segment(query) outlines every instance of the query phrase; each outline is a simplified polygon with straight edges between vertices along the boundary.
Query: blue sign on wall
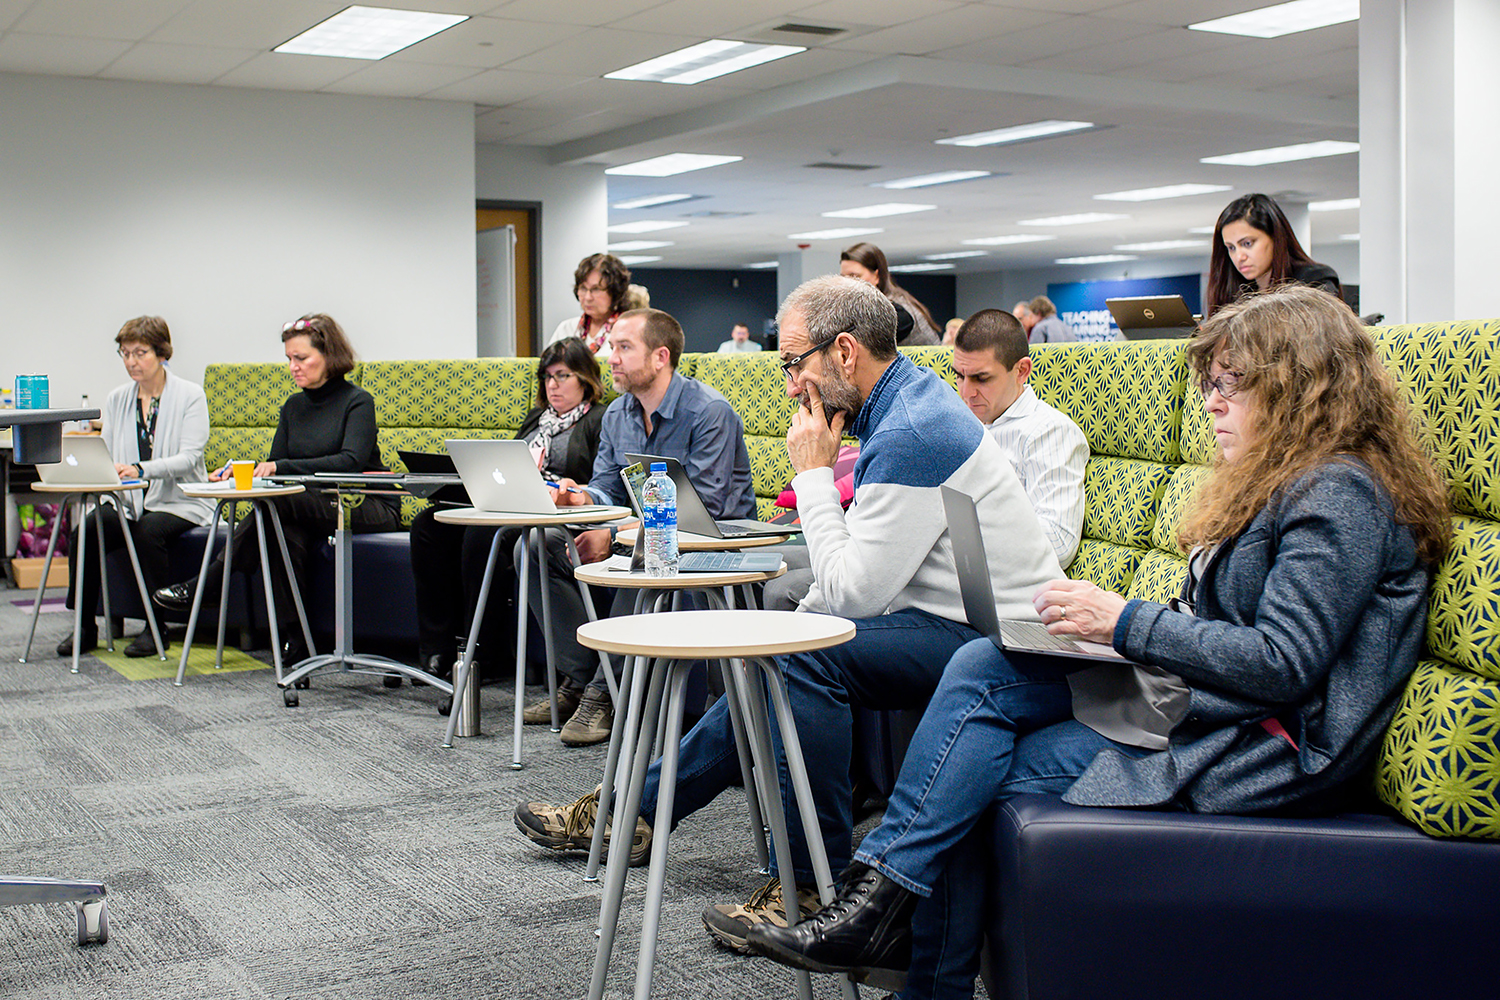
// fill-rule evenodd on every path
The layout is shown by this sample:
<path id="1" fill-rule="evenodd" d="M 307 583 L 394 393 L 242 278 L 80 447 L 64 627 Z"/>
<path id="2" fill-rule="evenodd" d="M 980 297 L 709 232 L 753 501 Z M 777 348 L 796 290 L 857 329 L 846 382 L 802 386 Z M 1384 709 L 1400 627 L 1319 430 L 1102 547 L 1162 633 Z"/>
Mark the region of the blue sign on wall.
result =
<path id="1" fill-rule="evenodd" d="M 1062 320 L 1074 330 L 1080 340 L 1087 341 L 1113 340 L 1119 336 L 1119 330 L 1105 304 L 1108 298 L 1151 295 L 1181 295 L 1191 313 L 1201 314 L 1200 274 L 1185 275 L 1125 280 L 1063 283 L 1048 283 L 1048 297 L 1052 299 Z"/>

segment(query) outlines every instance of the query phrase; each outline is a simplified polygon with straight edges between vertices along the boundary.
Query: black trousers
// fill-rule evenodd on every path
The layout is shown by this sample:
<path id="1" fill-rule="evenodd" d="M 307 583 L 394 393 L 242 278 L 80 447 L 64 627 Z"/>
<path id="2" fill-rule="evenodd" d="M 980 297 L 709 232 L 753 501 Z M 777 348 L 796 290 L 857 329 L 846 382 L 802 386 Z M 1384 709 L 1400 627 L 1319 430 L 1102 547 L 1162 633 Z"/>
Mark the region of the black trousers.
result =
<path id="1" fill-rule="evenodd" d="M 522 529 L 518 527 L 463 526 L 437 522 L 434 516 L 438 508 L 428 507 L 418 514 L 411 525 L 410 557 L 415 586 L 421 660 L 439 654 L 447 664 L 456 659 L 459 639 L 467 637 L 478 600 L 485 565 L 496 532 L 502 535 L 477 654 L 490 674 L 513 662 L 515 631 L 513 546 Z"/>
<path id="2" fill-rule="evenodd" d="M 129 520 L 132 537 L 148 593 L 169 583 L 169 546 L 176 538 L 194 526 L 193 522 L 169 512 L 146 510 L 139 519 Z M 86 632 L 98 606 L 103 569 L 97 557 L 97 533 L 102 533 L 107 553 L 123 548 L 126 541 L 113 505 L 101 504 L 89 514 L 87 571 L 82 582 Z M 76 526 L 72 532 L 68 556 L 69 580 L 77 580 L 77 554 L 79 547 L 79 535 Z M 66 607 L 74 608 L 75 592 L 73 586 L 68 588 Z"/>
<path id="3" fill-rule="evenodd" d="M 306 594 L 311 554 L 337 529 L 337 495 L 309 491 L 299 494 L 264 500 L 276 506 L 283 528 L 293 576 L 301 593 Z M 266 523 L 267 552 L 272 565 L 265 570 L 270 574 L 277 618 L 283 637 L 299 635 L 295 606 L 283 571 L 274 526 Z M 397 531 L 401 528 L 395 505 L 367 494 L 361 503 L 352 510 L 350 519 L 351 529 L 357 533 Z M 260 565 L 253 514 L 236 526 L 233 539 L 234 568 L 249 573 Z M 201 584 L 205 587 L 205 603 L 211 595 L 217 595 L 222 582 L 223 554 L 212 562 Z"/>

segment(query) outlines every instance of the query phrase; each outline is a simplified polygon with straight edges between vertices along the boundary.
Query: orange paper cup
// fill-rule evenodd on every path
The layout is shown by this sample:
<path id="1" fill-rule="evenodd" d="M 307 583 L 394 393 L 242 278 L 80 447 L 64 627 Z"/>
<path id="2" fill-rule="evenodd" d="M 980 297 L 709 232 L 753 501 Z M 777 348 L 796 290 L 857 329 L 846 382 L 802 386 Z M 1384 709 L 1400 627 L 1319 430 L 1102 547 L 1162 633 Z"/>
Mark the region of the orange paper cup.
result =
<path id="1" fill-rule="evenodd" d="M 246 460 L 236 460 L 231 463 L 232 473 L 236 490 L 248 490 L 252 488 L 253 482 L 253 473 L 255 466 L 255 462 Z"/>

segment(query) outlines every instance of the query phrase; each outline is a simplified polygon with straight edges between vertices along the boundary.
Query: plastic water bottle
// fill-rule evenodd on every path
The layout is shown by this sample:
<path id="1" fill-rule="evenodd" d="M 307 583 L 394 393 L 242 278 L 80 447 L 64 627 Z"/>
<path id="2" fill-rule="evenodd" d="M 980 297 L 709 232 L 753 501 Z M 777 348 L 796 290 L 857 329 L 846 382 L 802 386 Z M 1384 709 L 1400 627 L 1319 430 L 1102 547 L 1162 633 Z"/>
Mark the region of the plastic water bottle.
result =
<path id="1" fill-rule="evenodd" d="M 667 475 L 665 463 L 653 462 L 650 467 L 651 474 L 645 482 L 642 497 L 645 539 L 645 571 L 648 576 L 657 577 L 677 576 L 678 570 L 677 502 L 675 482 Z"/>

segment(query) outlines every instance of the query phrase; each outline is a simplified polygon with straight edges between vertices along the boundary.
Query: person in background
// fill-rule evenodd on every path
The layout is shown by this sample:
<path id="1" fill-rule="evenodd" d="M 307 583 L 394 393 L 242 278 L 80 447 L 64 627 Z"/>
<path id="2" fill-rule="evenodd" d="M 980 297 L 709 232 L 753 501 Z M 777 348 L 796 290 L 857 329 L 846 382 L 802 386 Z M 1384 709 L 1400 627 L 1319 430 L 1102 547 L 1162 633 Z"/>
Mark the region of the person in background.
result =
<path id="1" fill-rule="evenodd" d="M 632 283 L 627 286 L 627 290 L 621 305 L 621 312 L 633 310 L 650 308 L 651 297 L 648 287 L 638 284 Z"/>
<path id="2" fill-rule="evenodd" d="M 915 734 L 881 825 L 864 839 L 833 903 L 791 930 L 762 924 L 749 932 L 749 945 L 780 962 L 827 972 L 855 968 L 907 969 L 903 999 L 972 997 L 983 929 L 994 921 L 993 841 L 977 823 L 993 802 L 1024 793 L 1056 794 L 1071 804 L 1237 814 L 1339 810 L 1368 771 L 1423 645 L 1430 574 L 1445 552 L 1449 534 L 1445 486 L 1419 447 L 1408 410 L 1355 314 L 1322 292 L 1294 285 L 1227 307 L 1206 322 L 1185 353 L 1213 426 L 1220 453 L 1178 535 L 1190 561 L 1181 597 L 1167 604 L 1125 598 L 1084 580 L 1054 580 L 1037 593 L 1033 606 L 1050 633 L 1110 645 L 1129 662 L 1080 668 L 1076 659 L 1002 652 L 986 638 L 966 645 L 951 658 Z"/>
<path id="3" fill-rule="evenodd" d="M 762 348 L 760 344 L 750 339 L 750 334 L 748 326 L 744 324 L 735 324 L 731 331 L 731 338 L 723 342 L 717 347 L 717 353 L 726 354 L 745 352 L 760 352 Z"/>
<path id="4" fill-rule="evenodd" d="M 1070 566 L 1079 546 L 1085 510 L 1084 480 L 1090 453 L 1087 437 L 1071 418 L 1041 400 L 1027 382 L 1032 369 L 1026 335 L 1018 319 L 1000 309 L 986 309 L 972 315 L 958 330 L 952 360 L 959 396 L 990 433 L 1013 466 L 1062 567 Z"/>
<path id="5" fill-rule="evenodd" d="M 1234 199 L 1221 213 L 1215 226 L 1207 287 L 1206 319 L 1242 296 L 1255 291 L 1263 291 L 1291 281 L 1319 288 L 1337 297 L 1341 296 L 1341 285 L 1334 269 L 1311 259 L 1299 242 L 1289 222 L 1277 203 L 1265 194 L 1253 193 Z"/>
<path id="6" fill-rule="evenodd" d="M 169 327 L 162 317 L 144 316 L 127 321 L 116 335 L 117 350 L 131 381 L 110 392 L 102 409 L 102 435 L 122 479 L 140 479 L 148 484 L 143 498 L 139 491 L 123 492 L 131 534 L 148 592 L 164 585 L 169 578 L 168 550 L 172 541 L 195 525 L 208 525 L 213 509 L 208 501 L 184 497 L 179 483 L 206 480 L 204 453 L 210 430 L 207 402 L 202 387 L 171 374 L 166 365 L 173 352 Z M 66 638 L 57 647 L 58 656 L 72 657 L 75 642 L 80 652 L 88 652 L 98 645 L 93 611 L 98 602 L 102 568 L 96 565 L 83 578 L 83 634 Z M 106 551 L 114 551 L 126 543 L 117 516 L 95 509 L 89 528 L 104 539 Z M 124 649 L 127 657 L 145 657 L 156 653 L 154 638 L 147 627 Z M 76 579 L 77 529 L 68 553 L 70 579 Z M 68 588 L 67 604 L 74 607 L 74 589 Z"/>
<path id="7" fill-rule="evenodd" d="M 943 337 L 941 342 L 943 346 L 953 346 L 958 331 L 965 321 L 962 317 L 954 317 L 946 322 Z"/>
<path id="8" fill-rule="evenodd" d="M 1028 301 L 1018 302 L 1012 312 L 1015 317 L 1026 330 L 1030 344 L 1072 342 L 1078 339 L 1073 330 L 1057 316 L 1055 304 L 1046 296 L 1042 295 Z"/>
<path id="9" fill-rule="evenodd" d="M 579 317 L 560 323 L 548 339 L 547 347 L 570 337 L 579 337 L 595 356 L 606 357 L 610 354 L 609 333 L 616 319 L 627 308 L 625 304 L 630 286 L 631 271 L 615 256 L 606 252 L 584 257 L 575 270 L 574 292 L 582 311 Z"/>
<path id="10" fill-rule="evenodd" d="M 355 366 L 355 354 L 340 325 L 327 314 L 313 313 L 283 325 L 282 340 L 290 374 L 299 390 L 283 402 L 268 456 L 252 470 L 255 477 L 386 471 L 380 461 L 373 396 L 344 378 Z M 319 491 L 309 490 L 300 494 L 274 498 L 283 527 L 293 576 L 300 590 L 306 590 L 312 554 L 337 527 L 336 506 Z M 278 621 L 292 637 L 283 643 L 283 661 L 295 662 L 307 656 L 286 576 L 279 566 L 263 568 L 270 574 Z M 155 591 L 154 602 L 171 611 L 188 612 L 197 586 L 204 586 L 204 604 L 219 600 L 224 555 L 219 555 L 203 580 L 193 579 Z M 401 530 L 396 496 L 368 494 L 349 511 L 352 530 L 363 533 Z M 253 519 L 246 519 L 234 532 L 235 566 L 247 572 L 260 562 L 257 545 L 243 543 L 254 529 Z M 211 482 L 231 477 L 227 466 L 207 476 Z M 272 539 L 268 552 L 272 561 L 280 563 L 279 548 Z"/>
<path id="11" fill-rule="evenodd" d="M 415 583 L 419 640 L 419 665 L 433 675 L 448 676 L 457 657 L 459 638 L 472 621 L 488 555 L 496 530 L 504 533 L 491 594 L 496 595 L 512 592 L 512 548 L 522 529 L 444 524 L 434 518 L 440 507 L 428 506 L 416 516 L 411 525 L 410 559 Z M 545 478 L 553 480 L 564 477 L 587 483 L 597 454 L 606 395 L 596 359 L 578 338 L 567 338 L 544 349 L 538 361 L 535 406 L 524 418 L 515 436 L 529 444 Z M 486 614 L 484 643 L 492 654 L 505 658 L 513 653 L 513 616 Z M 565 661 L 558 689 L 559 717 L 566 719 L 576 709 L 583 686 L 593 677 L 593 667 L 570 674 L 565 671 L 572 661 Z M 525 709 L 524 721 L 531 725 L 551 721 L 546 699 Z M 485 653 L 484 663 L 494 665 L 490 655 Z"/>
<path id="12" fill-rule="evenodd" d="M 840 275 L 862 281 L 875 287 L 891 300 L 897 311 L 897 346 L 937 345 L 941 339 L 931 314 L 918 300 L 899 286 L 890 276 L 887 260 L 882 250 L 874 244 L 861 242 L 853 245 L 842 252 L 840 258 Z"/>

